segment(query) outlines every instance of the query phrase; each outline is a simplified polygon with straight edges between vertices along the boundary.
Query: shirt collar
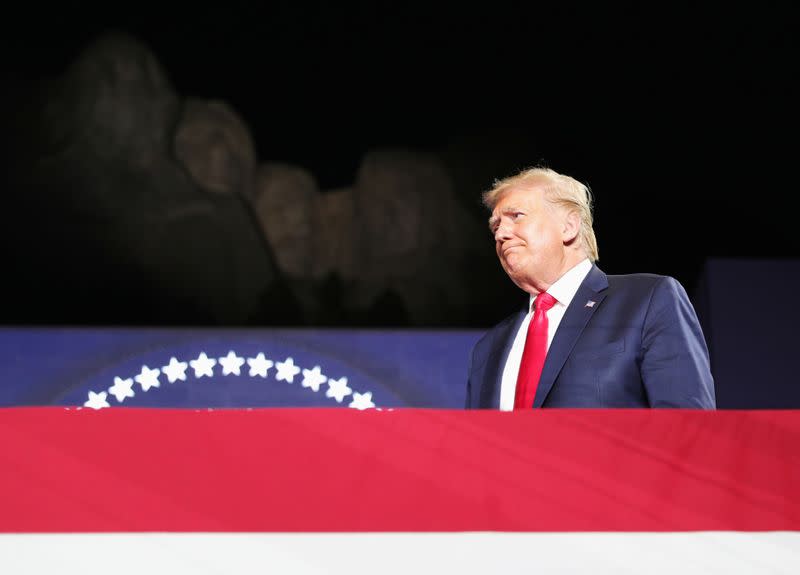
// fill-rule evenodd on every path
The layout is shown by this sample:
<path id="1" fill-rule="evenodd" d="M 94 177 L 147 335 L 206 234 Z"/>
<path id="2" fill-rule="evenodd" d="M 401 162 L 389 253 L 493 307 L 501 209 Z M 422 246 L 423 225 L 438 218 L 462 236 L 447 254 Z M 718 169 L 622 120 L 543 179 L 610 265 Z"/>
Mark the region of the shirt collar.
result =
<path id="1" fill-rule="evenodd" d="M 559 304 L 568 307 L 581 284 L 592 268 L 592 263 L 586 258 L 574 266 L 553 284 L 550 287 L 547 292 L 555 298 Z M 531 296 L 529 302 L 529 310 L 531 309 L 535 300 L 535 296 Z"/>

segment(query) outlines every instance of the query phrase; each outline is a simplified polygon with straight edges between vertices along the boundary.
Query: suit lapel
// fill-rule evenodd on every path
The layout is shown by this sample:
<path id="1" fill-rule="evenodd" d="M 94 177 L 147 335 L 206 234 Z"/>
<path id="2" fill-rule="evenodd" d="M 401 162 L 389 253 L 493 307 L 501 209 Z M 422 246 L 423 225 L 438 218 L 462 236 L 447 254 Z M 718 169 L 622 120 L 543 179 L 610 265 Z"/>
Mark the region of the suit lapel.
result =
<path id="1" fill-rule="evenodd" d="M 527 308 L 523 308 L 515 315 L 510 318 L 505 327 L 501 328 L 497 336 L 497 345 L 487 360 L 486 375 L 484 381 L 489 383 L 481 388 L 480 407 L 498 409 L 500 402 L 500 394 L 502 379 L 506 361 L 512 347 L 515 338 L 521 324 L 528 312 Z"/>
<path id="2" fill-rule="evenodd" d="M 546 399 L 569 354 L 591 318 L 605 297 L 608 284 L 607 275 L 594 265 L 577 291 L 565 313 L 548 350 L 534 401 L 534 407 L 541 407 Z M 594 304 L 586 306 L 592 300 Z"/>

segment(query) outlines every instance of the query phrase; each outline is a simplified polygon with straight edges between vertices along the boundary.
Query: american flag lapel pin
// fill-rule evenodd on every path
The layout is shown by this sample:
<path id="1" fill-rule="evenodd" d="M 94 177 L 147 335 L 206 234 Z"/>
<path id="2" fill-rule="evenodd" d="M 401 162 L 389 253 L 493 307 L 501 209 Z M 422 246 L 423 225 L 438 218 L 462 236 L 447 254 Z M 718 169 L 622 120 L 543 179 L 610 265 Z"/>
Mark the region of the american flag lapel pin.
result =
<path id="1" fill-rule="evenodd" d="M 591 308 L 594 307 L 594 306 L 596 302 L 592 300 L 588 300 L 585 305 L 585 307 Z"/>

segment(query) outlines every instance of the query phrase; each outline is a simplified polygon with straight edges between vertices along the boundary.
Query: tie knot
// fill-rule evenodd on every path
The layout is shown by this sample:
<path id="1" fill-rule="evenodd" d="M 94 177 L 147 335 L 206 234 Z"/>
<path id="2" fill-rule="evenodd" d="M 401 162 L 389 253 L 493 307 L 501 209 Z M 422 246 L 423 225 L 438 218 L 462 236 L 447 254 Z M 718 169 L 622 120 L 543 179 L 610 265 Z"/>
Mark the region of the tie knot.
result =
<path id="1" fill-rule="evenodd" d="M 541 310 L 544 312 L 546 312 L 554 306 L 557 301 L 553 296 L 546 292 L 541 292 L 537 297 L 535 301 L 535 306 L 537 310 Z"/>

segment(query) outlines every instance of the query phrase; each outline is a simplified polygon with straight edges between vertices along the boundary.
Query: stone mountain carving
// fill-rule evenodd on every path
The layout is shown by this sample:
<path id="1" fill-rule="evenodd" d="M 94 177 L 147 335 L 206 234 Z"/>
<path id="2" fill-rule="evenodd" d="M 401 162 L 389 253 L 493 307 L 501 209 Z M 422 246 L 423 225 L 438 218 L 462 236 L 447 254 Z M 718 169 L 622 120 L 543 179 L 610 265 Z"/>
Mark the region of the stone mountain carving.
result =
<path id="1" fill-rule="evenodd" d="M 93 42 L 41 96 L 24 129 L 36 134 L 20 163 L 17 189 L 21 236 L 36 238 L 38 262 L 25 268 L 35 283 L 53 281 L 46 321 L 109 321 L 116 323 L 294 324 L 299 325 L 330 324 L 445 325 L 456 322 L 470 305 L 470 259 L 485 239 L 456 199 L 452 180 L 436 154 L 408 149 L 377 149 L 366 152 L 350 187 L 321 190 L 313 174 L 304 168 L 257 158 L 255 142 L 245 122 L 227 102 L 185 99 L 176 92 L 152 51 L 134 37 L 112 33 Z M 60 277 L 50 278 L 40 269 L 52 259 Z"/>

